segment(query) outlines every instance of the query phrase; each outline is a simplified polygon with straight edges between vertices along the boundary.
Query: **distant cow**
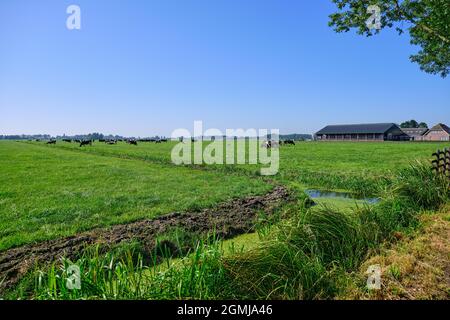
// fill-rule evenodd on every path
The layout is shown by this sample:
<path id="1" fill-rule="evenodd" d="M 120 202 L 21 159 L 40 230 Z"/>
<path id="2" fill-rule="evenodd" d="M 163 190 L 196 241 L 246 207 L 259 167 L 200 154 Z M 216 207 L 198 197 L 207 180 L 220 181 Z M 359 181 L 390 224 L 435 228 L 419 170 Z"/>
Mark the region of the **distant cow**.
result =
<path id="1" fill-rule="evenodd" d="M 56 140 L 52 140 L 47 142 L 48 145 L 52 144 L 56 144 Z"/>
<path id="2" fill-rule="evenodd" d="M 85 145 L 91 145 L 92 147 L 92 140 L 85 140 L 80 142 L 80 147 L 81 147 Z"/>
<path id="3" fill-rule="evenodd" d="M 261 146 L 262 147 L 269 149 L 272 147 L 272 142 L 270 141 L 264 141 Z"/>
<path id="4" fill-rule="evenodd" d="M 63 139 L 62 141 L 70 143 L 73 141 L 70 139 Z"/>
<path id="5" fill-rule="evenodd" d="M 274 140 L 270 140 L 268 141 L 264 141 L 261 146 L 262 147 L 269 149 L 274 148 L 279 148 L 279 147 L 281 143 L 282 142 L 272 141 Z"/>
<path id="6" fill-rule="evenodd" d="M 284 143 L 284 145 L 295 145 L 295 141 L 293 140 L 285 140 Z"/>
<path id="7" fill-rule="evenodd" d="M 131 145 L 136 145 L 137 147 L 137 141 L 135 140 L 128 140 L 127 143 Z"/>

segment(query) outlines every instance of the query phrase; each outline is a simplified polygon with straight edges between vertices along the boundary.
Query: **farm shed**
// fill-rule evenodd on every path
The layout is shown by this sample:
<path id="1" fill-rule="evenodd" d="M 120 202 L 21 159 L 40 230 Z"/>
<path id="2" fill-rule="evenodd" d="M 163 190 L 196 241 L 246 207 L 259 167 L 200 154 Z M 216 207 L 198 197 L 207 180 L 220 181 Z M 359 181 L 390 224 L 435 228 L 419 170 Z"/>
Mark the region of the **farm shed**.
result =
<path id="1" fill-rule="evenodd" d="M 440 124 L 435 125 L 424 134 L 423 139 L 425 141 L 450 141 L 450 128 L 446 125 L 442 123 L 438 123 Z"/>
<path id="2" fill-rule="evenodd" d="M 423 136 L 428 130 L 428 128 L 401 128 L 402 131 L 409 136 L 411 141 L 421 141 L 423 140 Z"/>
<path id="3" fill-rule="evenodd" d="M 339 125 L 328 125 L 316 133 L 316 140 L 321 141 L 406 141 L 411 140 L 409 136 L 401 130 L 399 126 L 394 123 L 375 123 L 373 124 L 361 124 Z"/>

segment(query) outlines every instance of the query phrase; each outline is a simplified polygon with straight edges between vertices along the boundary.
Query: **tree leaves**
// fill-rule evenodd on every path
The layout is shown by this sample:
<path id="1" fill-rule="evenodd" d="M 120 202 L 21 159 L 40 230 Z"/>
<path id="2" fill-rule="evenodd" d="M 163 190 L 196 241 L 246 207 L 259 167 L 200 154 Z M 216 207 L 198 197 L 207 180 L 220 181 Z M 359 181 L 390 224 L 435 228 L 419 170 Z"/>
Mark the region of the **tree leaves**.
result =
<path id="1" fill-rule="evenodd" d="M 371 36 L 386 28 L 395 28 L 399 35 L 408 30 L 411 44 L 420 47 L 418 52 L 409 56 L 412 62 L 419 64 L 421 70 L 431 74 L 438 74 L 444 78 L 450 73 L 450 0 L 374 0 L 370 1 L 364 0 L 331 0 L 336 4 L 338 12 L 331 14 L 329 24 L 336 32 L 347 32 L 354 28 L 359 35 Z M 372 14 L 366 10 L 371 5 L 378 5 L 381 11 L 381 29 L 370 29 L 366 22 Z"/>

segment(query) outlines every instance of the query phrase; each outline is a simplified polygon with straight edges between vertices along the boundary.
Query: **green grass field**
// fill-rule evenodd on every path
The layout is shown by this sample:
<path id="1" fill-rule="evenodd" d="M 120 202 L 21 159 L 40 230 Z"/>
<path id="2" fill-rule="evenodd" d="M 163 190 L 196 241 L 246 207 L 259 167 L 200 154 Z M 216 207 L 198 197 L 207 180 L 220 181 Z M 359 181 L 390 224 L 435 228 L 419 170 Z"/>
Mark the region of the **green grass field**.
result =
<path id="1" fill-rule="evenodd" d="M 309 187 L 339 190 L 347 190 L 364 195 L 371 195 L 377 192 L 380 186 L 393 176 L 397 170 L 416 160 L 431 160 L 431 154 L 440 148 L 448 147 L 448 143 L 396 143 L 392 142 L 372 143 L 336 142 L 331 143 L 311 142 L 301 142 L 293 146 L 283 146 L 280 151 L 280 163 L 279 174 L 274 178 L 283 184 L 295 187 Z M 123 143 L 116 145 L 106 145 L 102 143 L 97 143 L 93 146 L 80 148 L 76 143 L 71 144 L 62 142 L 49 148 L 60 148 L 78 152 L 122 158 L 137 159 L 152 163 L 172 164 L 170 156 L 171 150 L 176 143 L 172 142 L 159 144 L 140 143 L 137 147 Z M 235 172 L 239 174 L 253 176 L 258 174 L 262 165 L 218 165 L 204 167 L 217 172 Z"/>
<path id="2" fill-rule="evenodd" d="M 82 231 L 156 217 L 170 212 L 192 212 L 247 195 L 266 194 L 276 184 L 286 185 L 298 198 L 280 208 L 274 220 L 257 221 L 256 232 L 219 243 L 207 237 L 192 247 L 184 258 L 167 257 L 165 266 L 144 264 L 140 252 L 136 259 L 133 247 L 116 248 L 104 253 L 87 249 L 76 262 L 82 269 L 84 281 L 90 284 L 82 291 L 69 291 L 65 286 L 67 261 L 56 261 L 36 273 L 30 273 L 8 297 L 29 298 L 30 290 L 35 299 L 123 298 L 132 299 L 216 298 L 249 299 L 301 299 L 332 298 L 340 294 L 359 265 L 385 241 L 390 241 L 395 233 L 408 233 L 418 228 L 417 217 L 422 212 L 433 212 L 449 199 L 448 182 L 430 172 L 429 161 L 433 152 L 448 145 L 444 143 L 324 143 L 306 142 L 280 148 L 280 172 L 276 176 L 264 177 L 257 173 L 260 165 L 218 166 L 174 166 L 170 160 L 170 152 L 175 143 L 127 145 L 107 145 L 98 142 L 86 147 L 60 142 L 55 145 L 47 145 L 42 142 L 0 142 L 0 251 L 30 243 L 77 234 Z M 354 199 L 317 199 L 318 206 L 309 208 L 305 205 L 303 191 L 309 188 L 350 191 L 362 195 L 381 196 L 381 203 L 373 206 Z M 176 240 L 180 236 L 167 234 L 168 241 Z M 44 285 L 36 286 L 36 279 Z M 153 253 L 143 252 L 151 257 Z"/>
<path id="3" fill-rule="evenodd" d="M 449 143 L 408 143 L 388 142 L 376 143 L 334 142 L 330 143 L 316 142 L 299 142 L 294 146 L 282 146 L 280 154 L 280 166 L 282 174 L 293 175 L 303 171 L 314 172 L 326 172 L 332 174 L 346 174 L 378 176 L 391 174 L 393 170 L 406 165 L 410 161 L 416 159 L 431 159 L 431 154 L 440 148 L 449 147 Z M 96 142 L 93 146 L 80 148 L 78 144 L 59 142 L 56 146 L 47 146 L 51 148 L 57 148 L 114 157 L 137 159 L 155 163 L 171 164 L 171 151 L 176 142 L 158 144 L 150 143 L 140 143 L 136 146 L 120 143 L 116 145 L 108 145 Z M 251 165 L 239 166 L 251 171 L 255 171 L 255 166 Z M 45 145 L 41 142 L 33 142 L 29 144 Z"/>
<path id="4" fill-rule="evenodd" d="M 223 201 L 252 194 L 266 193 L 272 186 L 256 175 L 258 165 L 240 165 L 236 170 L 229 166 L 213 166 L 207 170 L 171 165 L 170 152 L 175 143 L 156 144 L 144 143 L 134 146 L 123 143 L 116 145 L 107 145 L 97 142 L 92 146 L 80 148 L 77 144 L 60 142 L 55 146 L 48 146 L 41 142 L 0 142 L 0 250 L 36 241 L 71 235 L 84 230 L 158 216 L 165 213 L 190 211 L 212 206 Z M 311 187 L 352 190 L 373 185 L 378 177 L 390 177 L 396 169 L 406 166 L 412 159 L 429 159 L 432 152 L 447 145 L 439 143 L 325 143 L 306 142 L 291 146 L 282 147 L 280 151 L 280 174 L 274 177 L 278 182 L 301 189 Z"/>
<path id="5" fill-rule="evenodd" d="M 251 179 L 245 176 L 231 175 L 176 166 L 145 162 L 137 158 L 131 159 L 68 151 L 63 149 L 15 142 L 0 142 L 0 250 L 36 241 L 44 240 L 60 236 L 68 236 L 84 230 L 158 216 L 164 213 L 193 211 L 214 205 L 223 201 L 252 194 L 261 194 L 270 190 L 272 186 L 259 179 Z"/>

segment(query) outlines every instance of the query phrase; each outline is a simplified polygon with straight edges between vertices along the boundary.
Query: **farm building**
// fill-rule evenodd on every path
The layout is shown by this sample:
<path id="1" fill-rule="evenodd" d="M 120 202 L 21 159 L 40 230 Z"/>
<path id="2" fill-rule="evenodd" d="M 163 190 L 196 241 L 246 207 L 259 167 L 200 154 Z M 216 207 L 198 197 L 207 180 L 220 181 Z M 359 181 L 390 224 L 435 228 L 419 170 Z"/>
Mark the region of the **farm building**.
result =
<path id="1" fill-rule="evenodd" d="M 402 131 L 409 136 L 411 141 L 421 141 L 423 140 L 423 136 L 428 130 L 428 128 L 401 128 Z"/>
<path id="2" fill-rule="evenodd" d="M 435 125 L 424 134 L 423 139 L 425 141 L 450 141 L 450 129 L 447 125 L 440 123 L 436 125 Z"/>
<path id="3" fill-rule="evenodd" d="M 401 130 L 399 126 L 393 123 L 376 123 L 374 124 L 361 124 L 339 125 L 328 125 L 316 133 L 316 140 L 321 141 L 406 141 L 411 140 L 409 136 Z"/>

